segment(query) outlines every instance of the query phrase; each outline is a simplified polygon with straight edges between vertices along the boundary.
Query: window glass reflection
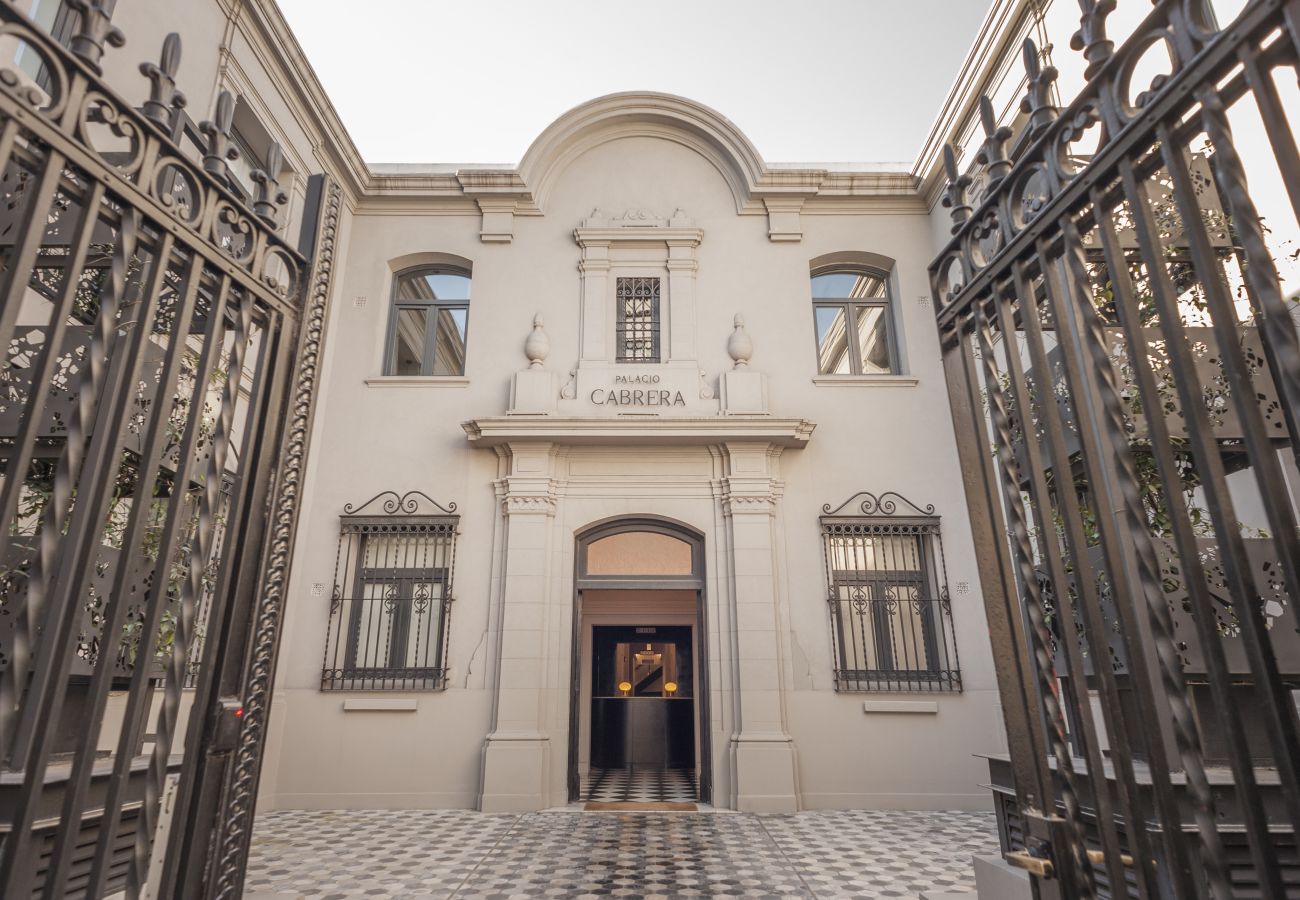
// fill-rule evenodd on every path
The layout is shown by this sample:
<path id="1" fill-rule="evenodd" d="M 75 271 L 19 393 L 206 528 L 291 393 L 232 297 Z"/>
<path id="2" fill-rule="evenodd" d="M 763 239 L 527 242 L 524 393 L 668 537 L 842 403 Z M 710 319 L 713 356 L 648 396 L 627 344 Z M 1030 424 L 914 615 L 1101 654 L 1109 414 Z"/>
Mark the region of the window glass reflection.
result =
<path id="1" fill-rule="evenodd" d="M 857 309 L 858 344 L 861 352 L 861 371 L 865 374 L 889 374 L 892 370 L 886 312 L 884 306 L 864 306 Z"/>
<path id="2" fill-rule="evenodd" d="M 817 332 L 819 369 L 820 374 L 850 374 L 849 338 L 846 320 L 846 307 L 821 306 L 815 309 L 816 328 Z"/>
<path id="3" fill-rule="evenodd" d="M 398 308 L 396 334 L 392 375 L 420 375 L 422 371 L 423 358 L 425 350 L 427 319 L 425 310 L 417 308 Z"/>

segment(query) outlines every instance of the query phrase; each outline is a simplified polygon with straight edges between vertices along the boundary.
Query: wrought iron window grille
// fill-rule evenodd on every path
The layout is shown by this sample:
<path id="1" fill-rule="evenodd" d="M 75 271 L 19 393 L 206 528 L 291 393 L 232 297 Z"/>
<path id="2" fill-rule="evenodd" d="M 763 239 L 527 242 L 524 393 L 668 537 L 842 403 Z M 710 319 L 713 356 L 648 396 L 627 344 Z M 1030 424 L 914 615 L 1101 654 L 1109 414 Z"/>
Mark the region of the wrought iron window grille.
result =
<path id="1" fill-rule="evenodd" d="M 455 544 L 459 519 L 454 502 L 443 506 L 417 490 L 401 494 L 388 490 L 357 506 L 346 505 L 342 514 L 321 684 L 321 690 L 438 690 L 445 687 L 447 631 L 451 607 Z"/>
<path id="2" fill-rule="evenodd" d="M 618 277 L 616 281 L 617 321 L 616 325 L 617 361 L 621 363 L 661 363 L 660 344 L 660 279 L 656 277 Z"/>
<path id="3" fill-rule="evenodd" d="M 863 491 L 835 507 L 825 504 L 821 520 L 833 653 L 836 691 L 959 692 L 962 688 L 939 521 L 931 504 L 922 508 L 893 491 L 877 495 Z"/>

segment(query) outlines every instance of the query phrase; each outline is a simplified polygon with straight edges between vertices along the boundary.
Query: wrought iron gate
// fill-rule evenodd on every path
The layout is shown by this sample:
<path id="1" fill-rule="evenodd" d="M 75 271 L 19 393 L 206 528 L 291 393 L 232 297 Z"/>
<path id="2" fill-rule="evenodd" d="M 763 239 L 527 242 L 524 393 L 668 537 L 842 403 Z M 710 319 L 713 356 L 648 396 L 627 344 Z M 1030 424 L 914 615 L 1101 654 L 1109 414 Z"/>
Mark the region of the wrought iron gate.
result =
<path id="1" fill-rule="evenodd" d="M 1251 0 L 1230 24 L 1216 23 L 1203 0 L 1162 0 L 1121 47 L 1107 39 L 1108 0 L 1082 0 L 1082 24 L 1071 45 L 1087 58 L 1086 87 L 1066 108 L 1050 103 L 1054 70 L 1042 67 L 1034 44 L 1024 46 L 1028 81 L 1021 135 L 997 126 L 987 98 L 980 105 L 986 136 L 977 156 L 981 194 L 946 151 L 954 236 L 930 269 L 1010 747 L 1009 759 L 992 762 L 1004 852 L 1034 874 L 1044 897 L 1299 897 L 1300 753 L 1294 691 L 1300 684 L 1300 535 L 1297 531 L 1300 437 L 1300 355 L 1295 298 L 1287 298 L 1246 172 L 1274 160 L 1293 212 L 1300 215 L 1300 156 L 1281 88 L 1295 87 L 1300 3 Z M 1263 132 L 1254 142 L 1236 142 L 1231 119 L 1238 104 L 1255 104 Z M 1167 52 L 1170 69 L 1147 86 L 1134 77 L 1142 57 Z M 1257 509 L 1268 527 L 1249 533 L 1238 523 L 1244 509 Z M 1091 131 L 1098 137 L 1085 156 L 1075 150 Z"/>
<path id="2" fill-rule="evenodd" d="M 278 235 L 280 150 L 274 146 L 249 198 L 230 175 L 232 96 L 222 93 L 212 119 L 195 126 L 174 83 L 181 42 L 169 35 L 158 62 L 144 65 L 149 99 L 137 110 L 104 83 L 99 70 L 105 46 L 124 43 L 99 0 L 69 0 L 77 15 L 66 49 L 5 2 L 0 10 L 0 89 L 0 344 L 5 353 L 0 383 L 0 896 L 56 898 L 138 892 L 148 880 L 152 897 L 234 897 L 240 894 L 331 273 L 340 191 L 319 175 L 309 181 L 302 238 L 295 248 Z"/>

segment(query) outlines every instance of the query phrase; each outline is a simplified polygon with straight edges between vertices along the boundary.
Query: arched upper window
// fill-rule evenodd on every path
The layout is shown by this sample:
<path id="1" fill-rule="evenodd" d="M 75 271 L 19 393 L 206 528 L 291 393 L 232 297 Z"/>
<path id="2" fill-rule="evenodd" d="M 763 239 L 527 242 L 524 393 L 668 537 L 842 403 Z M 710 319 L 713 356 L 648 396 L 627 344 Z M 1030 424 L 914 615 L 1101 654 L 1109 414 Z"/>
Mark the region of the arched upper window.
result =
<path id="1" fill-rule="evenodd" d="M 889 374 L 898 372 L 891 318 L 888 274 L 862 267 L 818 272 L 811 277 L 819 371 L 820 375 Z"/>
<path id="2" fill-rule="evenodd" d="M 401 273 L 396 277 L 384 371 L 384 375 L 464 375 L 466 343 L 471 282 L 469 272 L 463 269 L 443 266 L 422 268 Z"/>

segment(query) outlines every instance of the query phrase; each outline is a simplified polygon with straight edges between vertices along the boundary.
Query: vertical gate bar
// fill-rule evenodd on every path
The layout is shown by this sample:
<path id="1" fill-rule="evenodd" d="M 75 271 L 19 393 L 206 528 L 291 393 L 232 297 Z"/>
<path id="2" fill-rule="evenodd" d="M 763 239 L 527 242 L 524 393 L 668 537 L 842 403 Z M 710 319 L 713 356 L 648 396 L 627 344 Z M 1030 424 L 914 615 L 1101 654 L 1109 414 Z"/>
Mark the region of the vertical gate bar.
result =
<path id="1" fill-rule="evenodd" d="M 209 329 L 195 373 L 196 393 L 191 414 L 178 445 L 177 457 L 180 461 L 173 480 L 173 502 L 169 504 L 159 543 L 159 553 L 153 569 L 152 584 L 162 585 L 183 540 L 191 543 L 191 552 L 196 553 L 193 543 L 198 536 L 188 534 L 186 495 L 196 463 L 196 452 L 202 429 L 202 409 L 210 380 L 221 358 L 226 333 L 225 318 L 231 291 L 231 278 L 223 275 L 209 307 Z M 87 896 L 96 898 L 103 892 L 122 811 L 122 797 L 127 787 L 135 735 L 149 711 L 148 668 L 138 666 L 132 673 L 118 742 L 113 761 L 113 773 L 108 783 L 103 816 L 86 888 Z M 160 624 L 167 598 L 156 588 L 148 605 L 142 627 L 142 634 L 155 634 Z M 221 468 L 210 465 L 204 479 L 212 478 L 214 469 L 219 479 Z M 241 339 L 237 331 L 231 354 Z"/>
<path id="2" fill-rule="evenodd" d="M 1199 387 L 1194 361 L 1180 322 L 1176 289 L 1161 259 L 1160 230 L 1151 211 L 1147 186 L 1137 178 L 1131 163 L 1124 161 L 1119 167 L 1125 194 L 1134 216 L 1135 230 L 1151 283 L 1153 300 L 1156 304 L 1180 402 L 1186 424 L 1201 488 L 1206 499 L 1217 539 L 1233 609 L 1240 622 L 1250 616 L 1255 604 L 1250 598 L 1258 596 L 1250 575 L 1250 567 L 1239 532 L 1223 464 Z M 1270 644 L 1265 640 L 1252 646 L 1247 639 L 1246 646 L 1251 669 L 1258 680 L 1277 679 L 1278 675 Z M 1278 761 L 1280 774 L 1295 759 L 1284 757 Z M 1243 625 L 1243 638 L 1248 636 Z"/>
<path id="3" fill-rule="evenodd" d="M 214 689 L 214 670 L 226 650 L 219 628 L 228 608 L 241 600 L 233 588 L 242 554 L 249 544 L 248 523 L 254 507 L 253 492 L 258 461 L 251 451 L 256 444 L 258 406 L 264 402 L 266 371 L 274 357 L 271 320 L 252 292 L 244 289 L 236 299 L 234 339 L 223 392 L 218 431 L 214 436 L 203 484 L 199 522 L 193 538 L 193 555 L 206 563 L 211 555 L 213 500 L 209 496 L 209 485 L 220 479 L 226 468 L 226 458 L 232 454 L 239 463 L 229 500 L 222 499 L 229 511 L 223 539 L 231 549 L 219 566 L 208 615 L 208 628 L 186 729 L 182 741 L 182 753 L 186 762 L 175 790 L 172 821 L 160 880 L 150 893 L 159 900 L 172 896 L 170 879 L 177 861 L 177 850 L 192 824 L 186 813 L 196 776 L 213 748 L 199 739 L 220 704 Z M 149 775 L 157 792 L 162 792 L 167 758 L 178 737 L 177 718 L 165 700 L 157 721 L 157 736 Z M 128 887 L 143 885 L 148 866 L 143 855 L 152 833 L 138 826 L 132 863 L 127 878 Z M 242 372 L 249 368 L 246 359 L 250 352 L 255 353 L 241 434 L 234 424 L 242 390 Z M 182 607 L 186 598 L 194 601 L 189 577 L 182 584 Z M 233 447 L 236 436 L 240 439 L 237 450 Z"/>
<path id="4" fill-rule="evenodd" d="M 1052 846 L 1052 855 L 1065 896 L 1085 898 L 1095 896 L 1096 886 L 1092 869 L 1088 860 L 1073 764 L 1066 736 L 1065 716 L 1061 705 L 1055 665 L 1050 652 L 1050 633 L 1044 620 L 1042 602 L 1030 544 L 1028 520 L 1020 492 L 1020 477 L 1013 447 L 1012 430 L 983 301 L 998 304 L 998 291 L 996 286 L 990 294 L 972 305 L 972 317 L 985 374 L 985 389 L 994 438 L 994 446 L 1000 471 L 1004 506 L 1009 526 L 1007 533 L 1013 556 L 1019 568 L 1020 604 L 1027 619 L 1033 654 L 1029 662 L 1037 679 L 1040 713 L 1046 724 L 1051 752 L 1055 759 L 1060 801 L 1064 808 L 1069 847 Z M 1008 336 L 1003 333 L 1003 346 L 1008 357 L 1012 355 Z M 1021 415 L 1022 431 L 1033 426 Z M 1045 809 L 1043 813 L 1055 817 L 1056 809 Z"/>
<path id="5" fill-rule="evenodd" d="M 30 395 L 20 420 L 21 424 L 5 463 L 0 491 L 0 522 L 14 522 L 40 427 L 45 395 L 43 386 L 50 383 L 57 365 L 69 318 L 80 284 L 80 279 L 104 195 L 104 187 L 96 182 L 90 186 L 84 197 L 85 213 L 71 242 L 63 283 L 57 299 L 53 304 L 51 324 L 32 371 Z M 34 639 L 37 624 L 25 608 L 14 614 L 9 668 L 0 678 L 0 735 L 9 734 L 18 711 L 21 694 L 29 663 L 29 642 Z M 2 528 L 4 532 L 12 534 L 12 528 Z M 5 550 L 0 550 L 0 559 L 4 558 Z"/>
<path id="6" fill-rule="evenodd" d="M 135 384 L 159 304 L 155 301 L 170 263 L 173 235 L 164 233 L 154 251 L 148 287 L 138 293 L 137 317 L 126 339 L 128 345 L 120 360 L 116 359 L 105 392 L 111 400 L 99 406 L 92 428 L 75 504 L 65 534 L 61 528 L 50 536 L 49 566 L 42 565 L 39 579 L 32 579 L 31 588 L 38 590 L 48 571 L 54 576 L 42 624 L 42 657 L 33 676 L 15 734 L 11 767 L 24 769 L 23 783 L 14 800 L 13 830 L 0 860 L 0 884 L 15 896 L 27 888 L 26 878 L 19 877 L 18 861 L 26 858 L 54 738 L 62 708 L 74 647 L 76 618 L 91 577 L 93 553 L 107 513 L 133 393 L 128 386 Z M 52 511 L 43 524 L 48 527 L 56 514 Z M 70 457 L 66 447 L 61 464 Z M 74 439 L 70 428 L 67 443 Z"/>
<path id="7" fill-rule="evenodd" d="M 1258 329 L 1272 379 L 1281 400 L 1293 457 L 1300 461 L 1300 341 L 1296 331 L 1296 323 L 1284 300 L 1276 266 L 1266 242 L 1259 213 L 1250 195 L 1243 163 L 1234 145 L 1232 132 L 1223 103 L 1216 90 L 1203 88 L 1196 93 L 1201 105 L 1201 123 L 1215 151 L 1211 163 L 1218 189 L 1236 233 L 1241 241 L 1245 259 L 1243 267 L 1248 299 L 1260 322 Z M 1294 520 L 1292 516 L 1292 549 L 1300 552 L 1300 542 L 1295 539 Z M 1220 281 L 1217 277 L 1213 279 L 1215 293 L 1219 293 Z M 1250 384 L 1249 371 L 1243 369 L 1244 383 Z M 1255 393 L 1237 395 L 1253 399 Z"/>
<path id="8" fill-rule="evenodd" d="M 1079 729 L 1091 787 L 1099 837 L 1105 857 L 1105 865 L 1112 885 L 1125 884 L 1125 871 L 1121 858 L 1122 854 L 1104 762 L 1092 712 L 1085 665 L 1080 649 L 1075 623 L 1080 620 L 1070 590 L 1070 582 L 1061 553 L 1060 541 L 1051 516 L 1052 506 L 1044 472 L 1045 468 L 1036 432 L 1034 417 L 1035 408 L 1016 343 L 1016 332 L 1011 300 L 999 289 L 992 297 L 1006 352 L 1008 384 L 1019 414 L 1031 501 L 1042 536 L 1041 542 L 1053 588 L 1053 596 L 1060 624 L 1057 640 L 1064 649 Z M 1146 880 L 1138 878 L 1139 898 L 1147 900 L 1149 893 Z M 1023 279 L 1017 270 L 1014 285 L 1017 294 Z M 1025 311 L 1022 300 L 1022 316 L 1037 315 L 1037 310 Z M 1131 808 L 1126 810 L 1126 821 L 1133 821 Z M 1041 375 L 1050 379 L 1050 372 L 1038 370 Z M 1096 655 L 1096 649 L 1091 647 L 1094 659 L 1105 659 Z M 1127 794 L 1120 781 L 1122 798 Z M 1098 669 L 1104 668 L 1104 662 L 1098 662 Z"/>
<path id="9" fill-rule="evenodd" d="M 943 359 L 972 531 L 1007 735 L 1017 801 L 1021 811 L 1050 810 L 1054 802 L 1050 773 L 1046 769 L 1046 749 L 1036 716 L 1030 715 L 1036 704 L 1032 676 L 1024 670 L 1026 640 L 1023 631 L 1023 621 L 1014 602 L 1015 584 L 1008 557 L 1009 553 L 1001 538 L 1005 531 L 991 458 L 983 451 L 987 444 L 979 411 L 981 404 L 973 357 L 964 335 L 959 330 L 945 336 Z"/>
<path id="10" fill-rule="evenodd" d="M 127 614 L 127 587 L 133 573 L 136 554 L 149 516 L 166 440 L 172 404 L 203 271 L 203 257 L 191 253 L 188 271 L 173 314 L 170 339 L 154 399 L 136 478 L 136 493 L 122 540 L 120 561 L 103 612 L 101 651 L 90 683 L 89 704 L 73 757 L 71 773 L 64 795 L 60 828 L 54 842 L 43 895 L 48 900 L 57 900 L 65 892 L 75 837 L 80 830 L 97 744 L 115 667 L 109 651 L 115 647 Z M 153 660 L 153 633 L 141 631 L 134 668 L 150 668 Z M 166 581 L 153 583 L 154 602 L 166 596 Z M 149 300 L 161 307 L 161 298 L 155 293 Z M 166 269 L 166 258 L 159 268 Z"/>
<path id="11" fill-rule="evenodd" d="M 1099 334 L 1083 268 L 1081 236 L 1068 216 L 1062 221 L 1062 256 L 1053 257 L 1047 240 L 1041 240 L 1037 248 L 1053 322 L 1056 326 L 1083 450 L 1082 456 L 1109 581 L 1111 585 L 1141 715 L 1158 737 L 1149 742 L 1148 762 L 1174 878 L 1181 897 L 1204 896 L 1205 881 L 1194 876 L 1181 835 L 1182 821 L 1170 774 L 1166 729 L 1171 730 L 1193 797 L 1204 855 L 1205 875 L 1217 898 L 1232 896 L 1196 735 L 1182 687 L 1182 674 L 1168 629 L 1158 618 L 1165 609 L 1159 572 L 1136 490 L 1136 479 L 1127 450 L 1123 414 L 1111 363 Z"/>
<path id="12" fill-rule="evenodd" d="M 1230 763 L 1243 807 L 1250 847 L 1260 878 L 1270 896 L 1284 895 L 1276 852 L 1268 832 L 1268 822 L 1254 777 L 1254 770 L 1239 709 L 1231 696 L 1231 681 L 1221 637 L 1216 626 L 1204 568 L 1189 518 L 1175 508 L 1184 489 L 1172 451 L 1173 445 L 1148 353 L 1148 346 L 1124 252 L 1120 244 L 1113 217 L 1100 211 L 1105 208 L 1100 190 L 1093 190 L 1092 200 L 1120 323 L 1129 349 L 1128 356 L 1136 378 L 1149 431 L 1149 438 L 1164 493 L 1181 569 L 1182 581 L 1194 610 L 1193 621 L 1206 660 L 1211 691 L 1230 751 Z"/>
<path id="13" fill-rule="evenodd" d="M 1259 492 L 1279 554 L 1279 560 L 1291 598 L 1296 598 L 1300 584 L 1300 537 L 1279 461 L 1266 436 L 1248 367 L 1238 340 L 1235 314 L 1202 222 L 1187 168 L 1181 153 L 1175 151 L 1167 126 L 1157 127 L 1163 159 L 1172 177 L 1179 209 L 1195 270 L 1200 274 L 1217 341 L 1223 373 L 1228 383 Z M 1252 580 L 1243 583 L 1248 592 L 1233 596 L 1252 669 L 1275 715 L 1264 716 L 1280 777 L 1282 793 L 1294 828 L 1300 830 L 1300 733 L 1294 699 L 1279 677 L 1276 660 Z M 1234 523 L 1216 523 L 1216 535 L 1228 543 L 1237 559 L 1247 560 L 1239 531 Z M 1293 359 L 1282 356 L 1276 363 L 1293 367 L 1292 376 L 1300 372 L 1300 355 Z"/>
<path id="14" fill-rule="evenodd" d="M 1243 45 L 1239 52 L 1239 57 L 1247 84 L 1253 94 L 1292 207 L 1296 219 L 1300 224 L 1300 150 L 1283 106 L 1270 70 L 1261 69 L 1255 48 Z"/>
<path id="15" fill-rule="evenodd" d="M 1139 876 L 1139 889 L 1154 897 L 1162 895 L 1154 865 L 1154 856 L 1146 824 L 1155 812 L 1145 804 L 1137 780 L 1133 757 L 1133 738 L 1122 706 L 1115 672 L 1110 664 L 1109 627 L 1102 616 L 1102 605 L 1096 581 L 1090 577 L 1086 561 L 1088 547 L 1078 495 L 1070 478 L 1071 469 L 1061 411 L 1052 388 L 1052 370 L 1046 353 L 1036 294 L 1022 262 L 1013 263 L 1015 290 L 1020 299 L 1021 320 L 1024 325 L 1032 368 L 1048 379 L 1036 402 L 1043 423 L 1051 470 L 1056 474 L 1058 502 L 1062 507 L 1062 523 L 1066 544 L 1072 559 L 1076 560 L 1074 583 L 1097 676 L 1100 680 L 1103 718 L 1110 741 L 1111 755 L 1133 855 Z M 1138 734 L 1143 733 L 1142 724 L 1138 723 Z M 1105 779 L 1103 768 L 1098 776 Z"/>
<path id="16" fill-rule="evenodd" d="M 50 147 L 43 159 L 39 157 L 42 168 L 36 185 L 23 211 L 18 228 L 19 236 L 0 276 L 0 348 L 8 348 L 12 339 L 30 277 L 47 228 L 50 206 L 61 180 L 65 161 L 62 154 Z"/>
<path id="17" fill-rule="evenodd" d="M 77 401 L 69 420 L 62 453 L 57 463 L 51 495 L 43 508 L 38 552 L 33 561 L 36 577 L 29 579 L 25 602 L 27 619 L 34 623 L 40 618 L 44 608 L 43 572 L 50 570 L 62 536 L 72 493 L 72 488 L 83 461 L 86 424 L 94 413 L 94 404 L 100 393 L 104 378 L 104 359 L 115 343 L 118 332 L 115 322 L 119 304 L 123 300 L 129 260 L 134 255 L 138 218 L 132 214 L 123 217 L 110 265 L 110 276 L 101 290 L 99 312 L 76 393 Z M 8 766 L 15 771 L 25 767 L 26 752 L 19 752 L 11 732 L 3 748 Z M 10 529 L 0 528 L 0 556 L 9 551 Z M 4 884 L 4 863 L 0 860 L 0 885 Z M 11 666 L 3 675 L 16 677 Z"/>
<path id="18" fill-rule="evenodd" d="M 19 129 L 18 118 L 0 113 L 4 118 L 3 124 L 0 128 L 0 174 L 11 164 L 15 144 Z"/>

